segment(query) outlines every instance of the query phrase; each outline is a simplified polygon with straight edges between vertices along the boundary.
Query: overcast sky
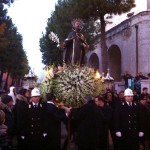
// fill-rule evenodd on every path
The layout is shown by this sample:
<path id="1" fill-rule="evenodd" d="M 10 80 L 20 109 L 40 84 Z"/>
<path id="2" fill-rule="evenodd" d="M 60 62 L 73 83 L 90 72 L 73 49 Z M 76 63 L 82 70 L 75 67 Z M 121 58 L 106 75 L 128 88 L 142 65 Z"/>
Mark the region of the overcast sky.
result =
<path id="1" fill-rule="evenodd" d="M 54 10 L 55 6 L 55 2 L 56 4 L 57 0 L 15 0 L 15 1 L 11 6 L 8 11 L 8 15 L 12 18 L 13 22 L 17 27 L 18 28 L 18 32 L 23 36 L 23 46 L 25 51 L 26 51 L 29 63 L 29 64 L 34 71 L 36 75 L 38 75 L 40 79 L 44 72 L 43 68 L 44 66 L 42 63 L 41 53 L 39 49 L 39 39 L 41 38 L 42 32 L 45 32 L 46 23 L 48 18 L 49 18 L 51 13 Z"/>

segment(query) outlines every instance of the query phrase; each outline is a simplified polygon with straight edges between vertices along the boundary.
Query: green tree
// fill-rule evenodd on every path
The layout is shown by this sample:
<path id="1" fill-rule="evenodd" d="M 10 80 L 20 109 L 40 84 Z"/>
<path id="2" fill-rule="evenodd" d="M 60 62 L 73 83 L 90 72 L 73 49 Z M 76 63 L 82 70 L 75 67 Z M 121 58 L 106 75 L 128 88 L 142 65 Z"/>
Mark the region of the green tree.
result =
<path id="1" fill-rule="evenodd" d="M 0 0 L 0 51 L 4 49 L 3 48 L 7 46 L 7 41 L 4 35 L 4 32 L 6 28 L 6 24 L 4 22 L 6 19 L 7 14 L 7 10 L 5 6 L 7 5 L 8 6 L 12 5 L 10 4 L 13 3 L 13 0 Z"/>
<path id="2" fill-rule="evenodd" d="M 8 41 L 9 41 L 9 44 L 6 50 L 7 54 L 8 53 L 7 57 L 8 55 L 7 59 L 9 59 L 9 62 L 7 67 L 8 71 L 10 74 L 12 78 L 23 78 L 25 74 L 27 74 L 29 70 L 28 62 L 27 57 L 22 45 L 22 35 L 17 32 L 17 28 L 16 27 L 12 25 L 11 19 L 7 21 L 10 22 L 6 24 L 8 24 L 7 28 L 8 27 L 7 33 L 6 33 Z"/>
<path id="3" fill-rule="evenodd" d="M 3 6 L 5 5 L 10 6 L 11 3 L 13 3 L 13 0 L 0 0 L 0 51 L 2 56 L 3 54 L 3 52 L 8 45 L 8 42 L 5 36 L 5 31 L 7 27 L 6 26 L 5 19 L 6 21 L 7 15 L 7 9 Z M 2 81 L 3 70 L 2 70 L 0 66 L 0 72 L 1 70 L 0 75 L 0 86 Z M 4 63 L 3 62 L 2 59 L 0 57 L 0 62 Z M 0 64 L 1 67 L 3 65 L 1 64 Z"/>
<path id="4" fill-rule="evenodd" d="M 4 22 L 6 25 L 5 33 L 4 34 L 7 41 L 7 47 L 5 47 L 4 46 L 3 51 L 0 56 L 0 64 L 1 76 L 0 81 L 2 81 L 2 76 L 4 72 L 8 72 L 9 73 L 11 77 L 16 79 L 20 78 L 22 79 L 25 74 L 28 73 L 29 68 L 28 63 L 27 57 L 22 45 L 22 37 L 17 31 L 17 29 L 12 22 L 11 18 L 9 17 L 8 16 Z M 6 88 L 7 86 L 7 81 L 5 86 Z"/>

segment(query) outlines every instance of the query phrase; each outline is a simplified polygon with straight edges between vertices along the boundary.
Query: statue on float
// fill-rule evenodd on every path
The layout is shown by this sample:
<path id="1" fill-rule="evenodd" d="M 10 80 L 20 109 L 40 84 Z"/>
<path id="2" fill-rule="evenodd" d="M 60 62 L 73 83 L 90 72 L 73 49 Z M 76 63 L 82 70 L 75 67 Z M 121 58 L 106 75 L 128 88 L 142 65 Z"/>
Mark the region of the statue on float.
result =
<path id="1" fill-rule="evenodd" d="M 88 51 L 89 45 L 88 45 L 84 36 L 81 32 L 81 31 L 83 28 L 83 24 L 84 24 L 82 20 L 80 19 L 74 19 L 72 22 L 72 30 L 68 35 L 68 37 L 64 40 L 64 44 L 63 44 L 65 49 L 65 53 L 64 60 L 67 66 L 68 65 L 79 65 L 79 66 L 84 64 L 84 57 L 86 52 Z"/>

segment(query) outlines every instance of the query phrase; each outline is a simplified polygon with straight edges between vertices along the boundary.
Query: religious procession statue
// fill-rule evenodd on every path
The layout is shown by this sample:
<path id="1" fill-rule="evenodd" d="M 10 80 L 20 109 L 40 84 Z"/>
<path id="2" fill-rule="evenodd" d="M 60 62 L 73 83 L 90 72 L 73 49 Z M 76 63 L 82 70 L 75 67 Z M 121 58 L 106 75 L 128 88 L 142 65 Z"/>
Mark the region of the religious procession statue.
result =
<path id="1" fill-rule="evenodd" d="M 81 32 L 81 31 L 83 28 L 83 21 L 80 19 L 74 19 L 72 22 L 72 30 L 68 35 L 68 36 L 64 41 L 65 55 L 64 60 L 67 66 L 68 65 L 79 65 L 79 66 L 83 64 L 84 64 L 84 60 L 85 52 L 88 50 L 89 46 L 86 41 L 85 37 L 84 36 Z"/>

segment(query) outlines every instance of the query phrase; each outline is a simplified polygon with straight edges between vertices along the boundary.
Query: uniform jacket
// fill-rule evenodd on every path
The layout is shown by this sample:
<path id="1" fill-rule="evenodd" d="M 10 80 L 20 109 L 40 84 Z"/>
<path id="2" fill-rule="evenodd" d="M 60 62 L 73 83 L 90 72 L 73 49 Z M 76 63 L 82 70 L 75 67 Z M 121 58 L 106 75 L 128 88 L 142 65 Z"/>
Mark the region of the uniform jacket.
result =
<path id="1" fill-rule="evenodd" d="M 127 102 L 121 102 L 123 103 L 118 103 L 114 112 L 114 128 L 116 132 L 120 131 L 122 134 L 122 136 L 125 136 L 130 134 L 131 137 L 131 135 L 136 136 L 138 136 L 138 132 L 141 131 L 143 131 L 142 124 L 142 120 L 141 115 L 139 110 L 139 106 L 135 103 L 133 101 L 132 106 L 128 106 Z"/>
<path id="2" fill-rule="evenodd" d="M 43 103 L 39 102 L 37 109 L 36 107 L 35 109 L 32 103 L 29 103 L 27 108 L 26 111 L 25 123 L 24 127 L 25 131 L 24 133 L 26 136 L 33 137 L 37 138 L 43 135 L 43 133 L 46 133 L 45 126 L 45 105 Z"/>
<path id="3" fill-rule="evenodd" d="M 139 106 L 136 103 L 132 102 L 132 106 L 129 106 L 126 101 L 125 102 L 119 103 L 118 104 L 116 107 L 116 109 L 114 111 L 114 128 L 115 132 L 121 132 L 122 137 L 118 137 L 120 138 L 120 146 L 121 150 L 138 150 L 139 144 L 139 132 L 141 132 L 143 131 L 143 127 L 142 127 L 144 124 L 142 120 L 142 116 L 140 112 Z"/>
<path id="4" fill-rule="evenodd" d="M 26 141 L 26 149 L 35 150 L 43 150 L 44 143 L 45 139 L 44 135 L 47 131 L 46 130 L 45 121 L 46 123 L 45 116 L 46 116 L 45 111 L 45 107 L 44 103 L 39 102 L 37 107 L 35 108 L 32 103 L 29 103 L 27 108 L 24 110 L 25 114 L 23 120 L 24 123 L 22 128 L 23 132 L 22 133 L 25 138 L 24 140 Z"/>

